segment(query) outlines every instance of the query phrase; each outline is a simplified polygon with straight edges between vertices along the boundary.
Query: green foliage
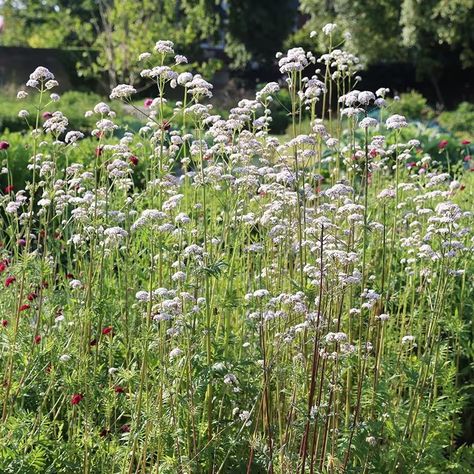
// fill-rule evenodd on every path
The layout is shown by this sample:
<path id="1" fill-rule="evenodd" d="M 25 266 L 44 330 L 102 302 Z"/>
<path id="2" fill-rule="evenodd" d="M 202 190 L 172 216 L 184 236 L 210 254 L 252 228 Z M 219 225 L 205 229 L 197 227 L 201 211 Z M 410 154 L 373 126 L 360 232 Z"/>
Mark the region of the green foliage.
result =
<path id="1" fill-rule="evenodd" d="M 71 129 L 86 131 L 90 131 L 94 126 L 94 121 L 84 116 L 85 111 L 90 110 L 103 99 L 98 95 L 90 92 L 68 91 L 61 95 L 60 103 L 50 102 L 47 107 L 43 112 L 55 112 L 59 107 L 68 118 Z M 28 123 L 33 121 L 36 113 L 35 106 L 30 98 L 20 101 L 13 97 L 6 95 L 2 95 L 0 99 L 0 130 L 20 131 L 25 129 L 25 119 L 18 116 L 18 112 L 23 109 L 29 111 Z"/>
<path id="2" fill-rule="evenodd" d="M 455 134 L 462 139 L 469 139 L 474 142 L 474 104 L 466 102 L 462 102 L 454 111 L 445 111 L 440 114 L 438 118 L 438 121 L 443 128 Z"/>
<path id="3" fill-rule="evenodd" d="M 390 111 L 365 92 L 344 97 L 357 106 L 323 114 L 336 98 L 326 91 L 341 92 L 353 76 L 349 62 L 340 75 L 324 74 L 324 86 L 308 80 L 301 61 L 285 77 L 290 93 L 271 86 L 254 100 L 242 100 L 226 119 L 216 115 L 205 97 L 210 85 L 201 80 L 198 87 L 176 85 L 184 100 L 173 104 L 164 102 L 171 75 L 162 76 L 137 134 L 127 119 L 119 121 L 106 105 L 91 112 L 97 131 L 91 136 L 71 135 L 63 116 L 58 114 L 43 127 L 39 117 L 49 104 L 51 83 L 42 78 L 24 106 L 32 108 L 29 130 L 1 135 L 2 178 L 17 189 L 0 191 L 0 314 L 0 414 L 0 472 L 10 473 L 241 473 L 419 473 L 470 472 L 473 455 L 468 432 L 461 424 L 472 415 L 471 378 L 474 353 L 471 335 L 474 288 L 469 281 L 474 268 L 472 214 L 474 176 L 464 158 L 468 148 L 420 121 L 386 120 Z M 289 134 L 277 139 L 270 133 L 271 115 L 281 111 L 290 121 Z M 139 104 L 126 95 L 112 105 L 118 114 L 138 113 Z M 402 102 L 408 114 L 422 113 L 426 102 L 414 94 Z M 96 99 L 72 92 L 63 102 L 70 109 Z M 175 72 L 174 53 L 151 56 L 150 65 L 166 63 Z"/>
<path id="4" fill-rule="evenodd" d="M 275 96 L 271 106 L 272 114 L 272 121 L 270 127 L 272 133 L 277 134 L 281 134 L 285 133 L 287 129 L 291 122 L 291 98 L 289 93 L 287 89 L 281 89 Z"/>
<path id="5" fill-rule="evenodd" d="M 410 60 L 417 68 L 418 73 L 426 77 L 441 69 L 449 54 L 457 56 L 466 68 L 473 64 L 474 35 L 471 23 L 474 0 L 426 0 L 422 1 L 410 0 L 334 0 L 329 2 L 325 0 L 301 0 L 300 9 L 304 14 L 309 15 L 309 21 L 302 27 L 306 33 L 314 29 L 318 34 L 317 44 L 320 51 L 324 51 L 324 37 L 321 32 L 322 25 L 332 21 L 338 25 L 338 30 L 335 35 L 336 43 L 342 41 L 346 30 L 351 31 L 351 37 L 345 44 L 358 54 L 364 62 L 371 63 L 382 61 Z M 298 31 L 295 38 L 299 39 L 300 35 Z"/>
<path id="6" fill-rule="evenodd" d="M 285 40 L 293 27 L 296 17 L 296 8 L 287 0 L 263 0 L 256 2 L 252 0 L 229 0 L 228 5 L 228 31 L 226 51 L 234 61 L 236 67 L 243 67 L 250 59 L 260 63 L 271 61 L 275 53 L 281 49 Z M 271 21 L 268 20 L 271 14 Z"/>
<path id="7" fill-rule="evenodd" d="M 427 100 L 423 96 L 423 95 L 416 91 L 412 91 L 407 93 L 402 93 L 397 100 L 389 100 L 390 113 L 403 115 L 410 120 L 431 120 L 434 116 L 434 112 L 427 104 Z"/>

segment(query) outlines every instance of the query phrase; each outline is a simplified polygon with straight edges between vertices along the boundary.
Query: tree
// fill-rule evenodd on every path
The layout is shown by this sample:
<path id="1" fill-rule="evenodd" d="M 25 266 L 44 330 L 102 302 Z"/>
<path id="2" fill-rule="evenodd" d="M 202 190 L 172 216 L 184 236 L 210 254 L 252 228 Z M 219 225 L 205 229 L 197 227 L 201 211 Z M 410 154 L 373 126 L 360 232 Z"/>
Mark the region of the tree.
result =
<path id="1" fill-rule="evenodd" d="M 217 35 L 220 22 L 220 15 L 213 0 L 43 0 L 35 2 L 29 1 L 5 0 L 2 9 L 5 19 L 7 32 L 2 37 L 2 43 L 8 45 L 25 45 L 36 47 L 80 48 L 84 50 L 83 59 L 78 66 L 81 74 L 101 78 L 105 76 L 108 86 L 112 87 L 121 82 L 134 82 L 140 67 L 137 63 L 138 54 L 151 48 L 158 39 L 168 39 L 174 42 L 178 51 L 199 59 L 209 67 L 215 66 L 215 60 L 203 58 L 200 43 L 205 40 L 212 41 Z"/>
<path id="2" fill-rule="evenodd" d="M 257 2 L 253 0 L 228 0 L 228 18 L 226 44 L 226 51 L 234 61 L 236 67 L 244 66 L 246 62 L 253 60 L 262 64 L 273 60 L 275 53 L 281 49 L 285 40 L 295 26 L 297 9 L 291 0 L 261 0 Z"/>
<path id="3" fill-rule="evenodd" d="M 410 60 L 417 66 L 419 73 L 429 75 L 442 66 L 447 54 L 456 56 L 465 67 L 473 66 L 474 62 L 474 30 L 471 25 L 474 12 L 474 0 L 300 0 L 300 11 L 309 18 L 302 30 L 305 34 L 312 30 L 320 31 L 326 22 L 334 22 L 338 24 L 340 33 L 347 29 L 352 34 L 350 45 L 360 57 L 368 63 L 384 61 Z"/>

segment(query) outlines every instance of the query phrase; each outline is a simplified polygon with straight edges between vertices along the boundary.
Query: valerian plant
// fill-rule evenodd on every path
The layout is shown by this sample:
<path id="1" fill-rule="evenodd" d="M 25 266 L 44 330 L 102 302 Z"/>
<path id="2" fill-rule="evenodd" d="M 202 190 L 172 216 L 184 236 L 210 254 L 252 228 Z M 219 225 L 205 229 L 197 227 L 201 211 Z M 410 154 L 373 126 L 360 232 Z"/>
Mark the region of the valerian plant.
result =
<path id="1" fill-rule="evenodd" d="M 42 116 L 61 98 L 52 91 L 58 84 L 47 68 L 36 68 L 19 98 L 35 93 L 35 110 L 21 111 L 29 126 L 29 181 L 22 190 L 11 180 L 14 161 L 4 140 L 0 144 L 2 171 L 9 182 L 1 197 L 2 215 L 0 256 L 2 325 L 1 330 L 1 472 L 92 473 L 211 473 L 468 472 L 469 449 L 459 446 L 460 418 L 467 397 L 460 374 L 469 357 L 470 313 L 472 309 L 472 175 L 464 170 L 470 163 L 450 157 L 449 173 L 437 156 L 426 154 L 417 140 L 405 138 L 406 119 L 386 108 L 387 89 L 358 90 L 358 58 L 333 46 L 334 23 L 323 27 L 330 50 L 319 59 L 298 47 L 278 56 L 282 80 L 265 85 L 252 100 L 241 100 L 226 119 L 214 114 L 210 102 L 213 86 L 200 75 L 182 70 L 188 59 L 175 53 L 172 41 L 157 41 L 154 51 L 141 54 L 142 76 L 156 85 L 156 95 L 142 111 L 144 124 L 137 134 L 118 130 L 112 105 L 100 102 L 86 115 L 96 117 L 96 152 L 78 163 L 71 158 L 84 133 L 68 129 L 68 119 L 59 111 Z M 286 87 L 291 98 L 291 135 L 281 141 L 270 134 L 272 97 Z M 118 84 L 109 98 L 133 105 L 134 85 Z M 165 107 L 167 87 L 178 88 L 182 97 L 170 115 Z"/>

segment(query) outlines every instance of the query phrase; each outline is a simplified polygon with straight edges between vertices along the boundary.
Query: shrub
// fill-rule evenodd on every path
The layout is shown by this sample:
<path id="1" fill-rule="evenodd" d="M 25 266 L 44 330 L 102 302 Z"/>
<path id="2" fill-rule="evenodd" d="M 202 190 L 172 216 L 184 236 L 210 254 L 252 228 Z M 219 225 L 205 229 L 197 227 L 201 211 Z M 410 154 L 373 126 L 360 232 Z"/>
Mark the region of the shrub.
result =
<path id="1" fill-rule="evenodd" d="M 389 103 L 390 112 L 394 114 L 400 114 L 411 120 L 429 120 L 433 118 L 435 114 L 432 108 L 427 105 L 427 101 L 423 96 L 423 95 L 416 91 L 412 91 L 400 94 L 399 100 L 390 100 Z"/>
<path id="2" fill-rule="evenodd" d="M 441 126 L 450 132 L 454 133 L 458 137 L 462 139 L 465 138 L 474 141 L 474 104 L 467 102 L 463 102 L 453 111 L 446 111 L 441 113 L 438 118 L 438 121 Z"/>

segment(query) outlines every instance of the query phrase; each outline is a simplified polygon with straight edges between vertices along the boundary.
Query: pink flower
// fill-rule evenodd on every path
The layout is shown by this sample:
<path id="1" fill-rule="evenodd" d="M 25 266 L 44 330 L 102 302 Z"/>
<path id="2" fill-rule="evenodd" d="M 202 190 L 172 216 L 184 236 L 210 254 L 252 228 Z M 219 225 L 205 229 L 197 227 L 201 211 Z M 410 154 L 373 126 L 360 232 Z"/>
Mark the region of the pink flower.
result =
<path id="1" fill-rule="evenodd" d="M 42 115 L 43 118 L 46 119 L 46 120 L 51 118 L 52 117 L 52 113 L 47 111 L 45 111 Z"/>
<path id="2" fill-rule="evenodd" d="M 20 306 L 19 310 L 20 312 L 23 311 L 27 310 L 31 307 L 30 306 L 29 304 L 24 304 Z"/>
<path id="3" fill-rule="evenodd" d="M 133 155 L 132 154 L 129 158 L 129 161 L 135 166 L 137 166 L 139 161 L 137 157 Z"/>
<path id="4" fill-rule="evenodd" d="M 77 405 L 82 401 L 84 397 L 82 394 L 78 393 L 77 394 L 73 394 L 71 398 L 71 404 L 73 405 Z"/>
<path id="5" fill-rule="evenodd" d="M 5 150 L 9 148 L 10 144 L 6 141 L 0 141 L 0 150 Z"/>
<path id="6" fill-rule="evenodd" d="M 14 186 L 13 185 L 9 185 L 5 187 L 5 194 L 9 194 L 10 193 L 14 190 Z"/>
<path id="7" fill-rule="evenodd" d="M 149 98 L 148 98 L 144 100 L 144 107 L 149 108 L 153 102 L 153 99 Z"/>
<path id="8" fill-rule="evenodd" d="M 441 140 L 438 144 L 438 149 L 442 150 L 446 148 L 448 144 L 448 140 Z"/>
<path id="9" fill-rule="evenodd" d="M 16 277 L 14 276 L 8 276 L 5 281 L 5 287 L 9 287 L 10 285 L 16 281 Z"/>
<path id="10" fill-rule="evenodd" d="M 30 301 L 32 301 L 37 298 L 38 295 L 34 292 L 32 292 L 28 294 L 27 299 Z"/>
<path id="11" fill-rule="evenodd" d="M 470 140 L 466 139 L 463 139 L 461 142 L 462 145 L 469 145 L 471 143 Z"/>
<path id="12" fill-rule="evenodd" d="M 113 328 L 112 326 L 108 326 L 102 329 L 102 334 L 105 335 L 110 335 L 108 334 L 112 335 Z"/>

